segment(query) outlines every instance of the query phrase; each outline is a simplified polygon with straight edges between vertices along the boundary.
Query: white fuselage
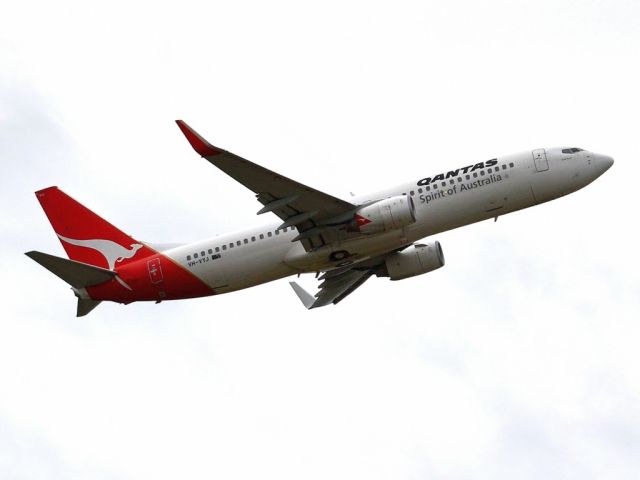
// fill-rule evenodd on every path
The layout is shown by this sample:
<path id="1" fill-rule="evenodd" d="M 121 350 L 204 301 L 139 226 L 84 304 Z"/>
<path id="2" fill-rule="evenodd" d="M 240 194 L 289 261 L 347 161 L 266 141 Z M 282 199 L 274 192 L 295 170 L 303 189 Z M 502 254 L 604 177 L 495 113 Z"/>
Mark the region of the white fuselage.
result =
<path id="1" fill-rule="evenodd" d="M 298 233 L 293 226 L 277 232 L 279 223 L 217 236 L 209 239 L 170 249 L 163 253 L 201 279 L 217 293 L 224 293 L 249 287 L 299 273 L 329 270 L 345 264 L 330 259 L 330 253 L 338 251 L 349 251 L 349 263 L 377 256 L 411 244 L 425 237 L 487 219 L 496 217 L 560 197 L 584 187 L 607 170 L 613 161 L 608 157 L 585 151 L 566 154 L 559 148 L 537 150 L 496 158 L 480 167 L 474 164 L 384 190 L 352 199 L 353 203 L 360 205 L 402 194 L 409 195 L 415 204 L 416 222 L 404 228 L 333 243 L 310 252 L 306 252 L 299 241 L 291 242 Z"/>

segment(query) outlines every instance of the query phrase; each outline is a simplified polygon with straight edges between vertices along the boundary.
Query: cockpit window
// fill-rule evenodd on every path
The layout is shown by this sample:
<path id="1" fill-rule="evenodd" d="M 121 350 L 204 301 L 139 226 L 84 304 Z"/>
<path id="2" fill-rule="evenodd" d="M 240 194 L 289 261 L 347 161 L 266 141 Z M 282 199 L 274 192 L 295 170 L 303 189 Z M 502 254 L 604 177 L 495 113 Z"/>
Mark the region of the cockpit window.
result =
<path id="1" fill-rule="evenodd" d="M 570 148 L 564 149 L 563 148 L 562 153 L 567 154 L 571 154 L 583 151 L 583 149 L 573 147 L 575 148 Z"/>

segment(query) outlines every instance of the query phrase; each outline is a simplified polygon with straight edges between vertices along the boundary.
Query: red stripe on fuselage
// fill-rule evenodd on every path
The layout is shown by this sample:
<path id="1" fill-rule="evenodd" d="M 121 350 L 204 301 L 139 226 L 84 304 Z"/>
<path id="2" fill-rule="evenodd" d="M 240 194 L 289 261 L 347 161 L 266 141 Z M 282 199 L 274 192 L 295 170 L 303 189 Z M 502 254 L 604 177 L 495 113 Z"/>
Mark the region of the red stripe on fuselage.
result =
<path id="1" fill-rule="evenodd" d="M 120 282 L 117 278 L 103 284 L 87 288 L 89 294 L 93 300 L 108 300 L 120 303 L 130 303 L 136 301 L 157 301 L 193 298 L 214 295 L 215 291 L 199 278 L 166 256 L 158 252 L 150 256 L 140 260 L 132 262 L 116 269 Z"/>

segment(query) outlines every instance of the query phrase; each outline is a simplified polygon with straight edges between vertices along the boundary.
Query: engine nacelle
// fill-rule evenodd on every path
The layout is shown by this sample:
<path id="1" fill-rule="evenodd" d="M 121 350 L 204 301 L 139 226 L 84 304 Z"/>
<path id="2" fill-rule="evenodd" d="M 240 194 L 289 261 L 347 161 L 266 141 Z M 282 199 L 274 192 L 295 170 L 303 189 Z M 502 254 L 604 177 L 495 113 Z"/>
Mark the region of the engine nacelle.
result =
<path id="1" fill-rule="evenodd" d="M 385 268 L 387 276 L 392 280 L 399 280 L 430 272 L 441 267 L 445 264 L 444 256 L 439 242 L 435 241 L 427 244 L 421 244 L 413 245 L 400 252 L 388 256 L 385 261 Z"/>
<path id="2" fill-rule="evenodd" d="M 374 203 L 358 210 L 355 215 L 349 226 L 351 230 L 366 234 L 373 234 L 398 229 L 416 222 L 415 212 L 415 207 L 412 198 L 406 195 L 398 195 Z"/>

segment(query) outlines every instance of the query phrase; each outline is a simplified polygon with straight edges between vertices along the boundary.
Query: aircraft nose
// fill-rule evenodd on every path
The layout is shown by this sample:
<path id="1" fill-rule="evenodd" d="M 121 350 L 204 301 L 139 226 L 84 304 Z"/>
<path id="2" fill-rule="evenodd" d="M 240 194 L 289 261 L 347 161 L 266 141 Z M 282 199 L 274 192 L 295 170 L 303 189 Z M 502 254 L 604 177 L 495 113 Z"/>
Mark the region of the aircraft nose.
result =
<path id="1" fill-rule="evenodd" d="M 611 157 L 606 155 L 599 155 L 599 159 L 598 163 L 599 163 L 603 173 L 609 169 L 613 164 L 615 160 Z"/>

